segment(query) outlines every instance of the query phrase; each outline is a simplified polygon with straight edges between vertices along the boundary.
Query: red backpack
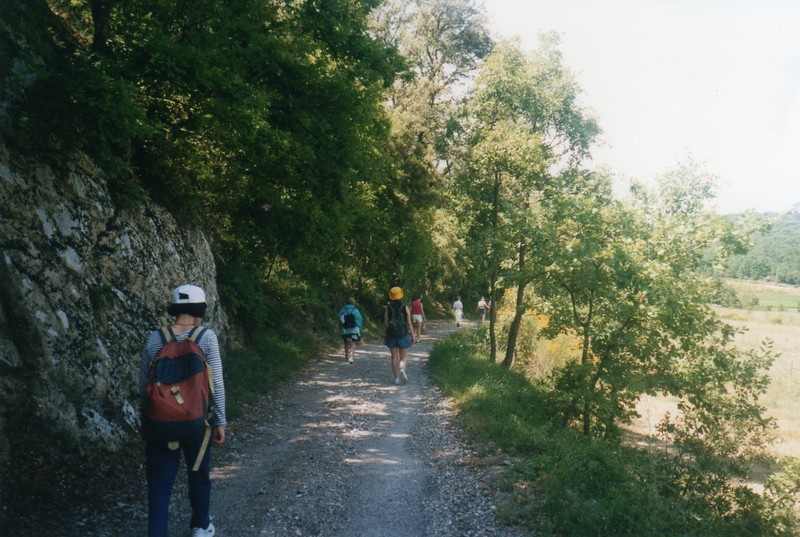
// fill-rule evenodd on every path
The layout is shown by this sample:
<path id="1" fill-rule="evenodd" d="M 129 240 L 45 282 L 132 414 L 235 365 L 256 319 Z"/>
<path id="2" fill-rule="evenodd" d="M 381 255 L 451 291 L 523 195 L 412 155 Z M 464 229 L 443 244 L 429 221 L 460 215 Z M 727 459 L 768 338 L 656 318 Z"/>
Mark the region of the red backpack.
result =
<path id="1" fill-rule="evenodd" d="M 211 429 L 209 421 L 210 397 L 213 393 L 213 374 L 202 351 L 196 342 L 206 329 L 196 325 L 184 340 L 176 340 L 171 327 L 163 328 L 160 332 L 164 344 L 153 359 L 142 405 L 142 416 L 141 435 L 147 442 L 168 443 L 171 449 L 176 449 L 180 441 L 204 441 L 194 469 L 198 468 L 210 438 Z"/>

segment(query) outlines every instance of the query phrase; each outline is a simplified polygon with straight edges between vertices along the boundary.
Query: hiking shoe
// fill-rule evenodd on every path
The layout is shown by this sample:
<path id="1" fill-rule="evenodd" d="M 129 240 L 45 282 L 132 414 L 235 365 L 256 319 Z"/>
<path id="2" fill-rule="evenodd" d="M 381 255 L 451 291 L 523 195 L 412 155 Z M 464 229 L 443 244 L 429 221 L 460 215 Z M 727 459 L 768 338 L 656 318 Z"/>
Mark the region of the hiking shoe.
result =
<path id="1" fill-rule="evenodd" d="M 353 357 L 349 357 L 348 360 L 349 363 L 352 364 L 353 364 L 354 360 L 353 361 Z"/>
<path id="2" fill-rule="evenodd" d="M 398 376 L 396 376 L 393 383 L 396 385 L 399 385 L 400 383 L 400 377 Z"/>
<path id="3" fill-rule="evenodd" d="M 204 529 L 200 528 L 192 528 L 192 537 L 212 537 L 215 533 L 215 529 L 213 524 L 210 522 L 208 528 Z"/>
<path id="4" fill-rule="evenodd" d="M 401 369 L 400 372 L 400 378 L 403 383 L 408 383 L 408 378 L 404 369 Z"/>

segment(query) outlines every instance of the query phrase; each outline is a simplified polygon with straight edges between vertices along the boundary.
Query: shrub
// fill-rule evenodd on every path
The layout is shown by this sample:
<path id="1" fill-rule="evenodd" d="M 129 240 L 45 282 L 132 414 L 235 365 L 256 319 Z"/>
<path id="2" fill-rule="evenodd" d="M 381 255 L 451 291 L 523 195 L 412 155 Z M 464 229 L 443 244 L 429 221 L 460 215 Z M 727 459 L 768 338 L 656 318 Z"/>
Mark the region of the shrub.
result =
<path id="1" fill-rule="evenodd" d="M 507 490 L 513 491 L 512 499 L 498 506 L 498 513 L 512 524 L 525 526 L 540 535 L 595 537 L 618 536 L 644 537 L 683 536 L 726 537 L 732 535 L 794 536 L 797 529 L 797 492 L 800 488 L 800 463 L 789 464 L 784 472 L 769 482 L 767 496 L 761 496 L 735 480 L 729 469 L 738 464 L 719 464 L 719 457 L 702 457 L 702 449 L 693 457 L 683 457 L 670 451 L 643 451 L 611 441 L 588 437 L 552 422 L 550 409 L 562 397 L 552 386 L 528 379 L 518 371 L 511 371 L 490 363 L 483 342 L 463 332 L 435 345 L 429 359 L 431 377 L 455 402 L 470 434 L 485 443 L 487 450 L 503 452 L 518 457 L 505 476 Z"/>

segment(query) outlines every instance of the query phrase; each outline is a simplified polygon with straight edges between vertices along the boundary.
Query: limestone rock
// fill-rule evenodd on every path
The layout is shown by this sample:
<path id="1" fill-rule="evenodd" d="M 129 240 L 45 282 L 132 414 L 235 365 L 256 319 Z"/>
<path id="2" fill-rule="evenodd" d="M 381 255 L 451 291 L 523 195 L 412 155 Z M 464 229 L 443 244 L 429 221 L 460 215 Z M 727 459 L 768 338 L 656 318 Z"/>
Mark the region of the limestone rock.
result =
<path id="1" fill-rule="evenodd" d="M 167 323 L 166 309 L 172 287 L 186 282 L 204 287 L 209 306 L 204 325 L 214 328 L 223 343 L 229 327 L 216 290 L 216 272 L 210 247 L 202 231 L 185 226 L 160 207 L 151 203 L 135 211 L 118 211 L 113 204 L 101 172 L 80 154 L 57 170 L 41 163 L 11 158 L 6 148 L 0 145 L 0 466 L 7 461 L 13 438 L 12 424 L 23 418 L 45 424 L 48 433 L 81 451 L 115 449 L 125 438 L 138 433 L 138 355 L 148 330 Z"/>

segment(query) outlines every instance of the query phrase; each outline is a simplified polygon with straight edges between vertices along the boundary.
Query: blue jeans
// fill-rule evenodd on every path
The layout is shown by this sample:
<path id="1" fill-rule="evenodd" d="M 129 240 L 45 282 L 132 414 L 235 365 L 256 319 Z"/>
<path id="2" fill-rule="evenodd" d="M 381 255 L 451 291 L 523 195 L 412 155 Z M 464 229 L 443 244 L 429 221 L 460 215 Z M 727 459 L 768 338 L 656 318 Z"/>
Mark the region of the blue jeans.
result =
<path id="1" fill-rule="evenodd" d="M 201 464 L 197 471 L 190 470 L 194 465 L 201 446 L 201 442 L 181 442 L 179 449 L 170 450 L 166 444 L 146 443 L 146 472 L 148 491 L 148 537 L 168 537 L 169 507 L 174 482 L 179 469 L 181 452 L 183 454 L 188 472 L 189 497 L 192 513 L 190 528 L 207 528 L 210 522 L 209 512 L 211 487 L 210 474 L 210 458 L 211 444 L 208 445 Z"/>
<path id="2" fill-rule="evenodd" d="M 386 336 L 386 346 L 391 349 L 392 348 L 408 349 L 412 346 L 412 342 L 410 333 L 406 333 L 405 335 L 398 337 L 394 337 Z"/>

